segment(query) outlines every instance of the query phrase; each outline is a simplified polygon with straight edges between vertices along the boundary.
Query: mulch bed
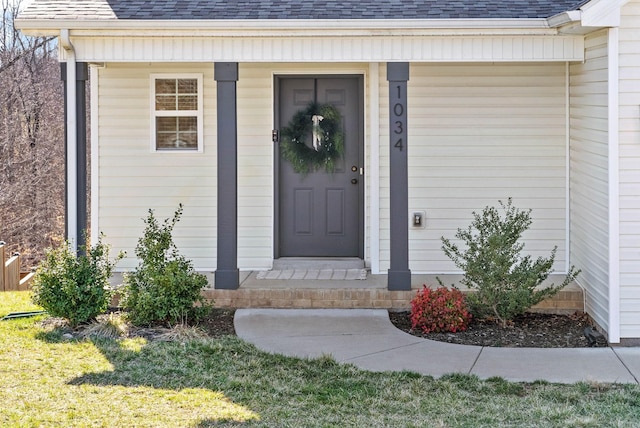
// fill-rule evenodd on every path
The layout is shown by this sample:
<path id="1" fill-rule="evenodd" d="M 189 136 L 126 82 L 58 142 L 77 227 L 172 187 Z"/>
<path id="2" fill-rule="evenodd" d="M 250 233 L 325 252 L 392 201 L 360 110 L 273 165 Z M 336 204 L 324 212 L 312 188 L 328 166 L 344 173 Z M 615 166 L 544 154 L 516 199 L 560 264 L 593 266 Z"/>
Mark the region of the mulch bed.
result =
<path id="1" fill-rule="evenodd" d="M 203 329 L 210 337 L 219 337 L 227 335 L 236 335 L 234 324 L 235 309 L 226 309 L 214 308 L 210 315 L 200 322 L 199 327 Z"/>
<path id="2" fill-rule="evenodd" d="M 587 347 L 588 342 L 584 334 L 584 328 L 593 325 L 587 314 L 577 313 L 569 316 L 537 313 L 527 313 L 514 319 L 513 323 L 505 328 L 493 321 L 474 320 L 466 331 L 453 333 L 432 333 L 426 334 L 419 331 L 412 330 L 408 311 L 389 313 L 391 321 L 397 328 L 410 334 L 432 340 L 458 344 L 498 347 L 568 348 Z M 599 346 L 606 346 L 606 343 L 600 343 Z"/>

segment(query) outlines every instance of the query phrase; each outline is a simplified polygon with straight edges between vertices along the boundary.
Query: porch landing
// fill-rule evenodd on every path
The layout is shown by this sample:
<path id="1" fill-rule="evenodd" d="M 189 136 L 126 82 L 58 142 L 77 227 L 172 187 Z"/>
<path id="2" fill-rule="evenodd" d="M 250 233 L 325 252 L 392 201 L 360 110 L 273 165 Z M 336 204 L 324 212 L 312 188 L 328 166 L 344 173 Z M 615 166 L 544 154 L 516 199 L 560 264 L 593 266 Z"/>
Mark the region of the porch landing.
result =
<path id="1" fill-rule="evenodd" d="M 371 308 L 405 310 L 410 309 L 410 301 L 424 283 L 435 288 L 438 284 L 435 275 L 412 275 L 412 289 L 408 291 L 388 291 L 387 286 L 387 275 L 373 275 L 369 273 L 364 280 L 306 279 L 258 279 L 258 275 L 266 277 L 265 273 L 255 272 L 241 272 L 240 287 L 236 290 L 221 290 L 213 288 L 214 283 L 213 275 L 208 275 L 211 287 L 202 291 L 206 298 L 213 299 L 216 307 L 249 308 L 331 308 L 342 309 Z M 551 313 L 568 314 L 584 310 L 583 290 L 577 284 L 572 283 L 552 298 L 544 301 L 534 307 L 534 311 Z M 459 282 L 460 275 L 441 275 L 440 277 L 446 285 Z M 549 279 L 550 282 L 560 283 L 564 277 L 559 275 Z"/>

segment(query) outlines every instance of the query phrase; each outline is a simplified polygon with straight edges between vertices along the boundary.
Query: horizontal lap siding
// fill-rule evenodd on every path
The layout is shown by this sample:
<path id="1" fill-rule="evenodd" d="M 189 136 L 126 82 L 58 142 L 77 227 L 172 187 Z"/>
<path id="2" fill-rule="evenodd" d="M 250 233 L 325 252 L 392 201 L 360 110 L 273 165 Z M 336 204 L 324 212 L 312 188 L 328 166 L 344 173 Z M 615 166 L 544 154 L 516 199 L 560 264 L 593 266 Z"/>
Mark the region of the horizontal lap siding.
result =
<path id="1" fill-rule="evenodd" d="M 100 227 L 108 236 L 115 249 L 126 249 L 130 256 L 118 266 L 129 269 L 135 266 L 134 248 L 144 226 L 142 220 L 149 208 L 155 209 L 157 218 L 163 219 L 171 215 L 180 202 L 185 206 L 183 218 L 176 227 L 174 234 L 177 245 L 184 255 L 193 260 L 196 269 L 213 270 L 216 266 L 217 194 L 216 86 L 213 74 L 213 64 L 176 66 L 168 64 L 148 66 L 132 64 L 110 65 L 100 74 Z M 270 74 L 240 67 L 238 90 L 238 251 L 240 268 L 269 267 L 272 259 L 273 227 L 272 180 L 272 87 Z M 151 153 L 149 148 L 150 128 L 149 74 L 154 73 L 180 73 L 204 73 L 204 153 Z"/>
<path id="2" fill-rule="evenodd" d="M 525 235 L 525 250 L 534 257 L 548 256 L 554 245 L 558 247 L 554 270 L 565 271 L 566 201 L 565 75 L 563 64 L 526 64 L 494 65 L 464 64 L 458 65 L 436 64 L 412 65 L 408 90 L 409 168 L 409 210 L 426 211 L 426 228 L 410 230 L 410 268 L 415 272 L 456 272 L 456 268 L 441 250 L 441 237 L 453 238 L 458 228 L 464 228 L 473 220 L 472 211 L 480 211 L 487 205 L 493 206 L 512 197 L 516 206 L 523 209 L 532 208 L 533 225 Z M 382 266 L 385 270 L 389 264 L 389 214 L 388 83 L 382 70 L 381 141 L 381 237 Z"/>
<path id="3" fill-rule="evenodd" d="M 609 272 L 608 267 L 608 152 L 607 31 L 601 31 L 586 38 L 586 63 L 570 65 L 570 125 L 571 139 L 570 146 L 571 168 L 570 190 L 571 198 L 571 227 L 570 235 L 572 263 L 583 270 L 577 281 L 586 289 L 586 310 L 603 328 L 608 328 L 608 308 L 609 304 L 608 283 Z"/>
<path id="4" fill-rule="evenodd" d="M 126 250 L 130 256 L 117 266 L 126 270 L 137 266 L 134 249 L 144 227 L 142 220 L 150 207 L 154 209 L 159 220 L 171 216 L 181 201 L 185 209 L 183 218 L 175 228 L 176 243 L 184 255 L 193 260 L 197 270 L 213 270 L 216 266 L 217 208 L 217 176 L 216 95 L 212 64 L 154 64 L 110 64 L 100 70 L 99 89 L 99 225 L 115 250 Z M 237 88 L 238 114 L 238 265 L 240 269 L 265 269 L 270 267 L 273 259 L 274 228 L 273 149 L 271 134 L 273 127 L 273 74 L 363 74 L 367 66 L 351 64 L 240 64 Z M 204 153 L 150 153 L 150 113 L 149 74 L 154 73 L 204 73 Z"/>
<path id="5" fill-rule="evenodd" d="M 620 292 L 621 304 L 621 338 L 640 338 L 640 261 L 640 112 L 639 108 L 640 102 L 640 0 L 632 0 L 623 8 L 620 32 L 620 177 L 620 236 L 621 288 Z"/>
<path id="6" fill-rule="evenodd" d="M 136 266 L 135 246 L 144 229 L 143 219 L 151 208 L 159 220 L 172 216 L 180 202 L 184 207 L 184 214 L 174 231 L 175 242 L 183 254 L 194 261 L 196 268 L 215 268 L 215 253 L 216 225 L 215 216 L 216 210 L 215 101 L 215 89 L 212 64 L 194 64 L 187 66 L 168 64 L 145 65 L 141 64 L 111 64 L 99 70 L 98 130 L 99 134 L 99 227 L 115 250 L 126 250 L 129 256 L 118 264 L 118 268 L 129 269 Z M 150 148 L 150 73 L 191 73 L 203 73 L 204 93 L 204 153 L 151 153 Z"/>
<path id="7" fill-rule="evenodd" d="M 273 257 L 273 145 L 271 138 L 273 101 L 271 75 L 268 70 L 250 65 L 240 64 L 237 90 L 238 112 L 238 263 L 240 269 L 270 268 Z"/>

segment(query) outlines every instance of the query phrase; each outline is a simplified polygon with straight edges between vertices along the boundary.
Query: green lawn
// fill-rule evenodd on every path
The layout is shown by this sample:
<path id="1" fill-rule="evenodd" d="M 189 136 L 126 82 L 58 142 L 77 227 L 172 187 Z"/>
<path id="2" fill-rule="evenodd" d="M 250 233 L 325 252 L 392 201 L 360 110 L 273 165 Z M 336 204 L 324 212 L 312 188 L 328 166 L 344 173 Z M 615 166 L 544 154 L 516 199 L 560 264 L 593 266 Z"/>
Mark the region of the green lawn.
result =
<path id="1" fill-rule="evenodd" d="M 306 360 L 269 355 L 234 337 L 180 342 L 147 342 L 142 339 L 113 340 L 109 339 L 64 340 L 58 330 L 49 331 L 38 326 L 41 317 L 0 322 L 0 426 L 55 426 L 174 427 L 195 426 L 342 427 L 346 426 L 487 427 L 505 426 L 524 427 L 556 426 L 561 427 L 640 427 L 640 388 L 636 386 L 583 384 L 567 386 L 539 383 L 529 384 L 509 383 L 500 379 L 482 381 L 473 376 L 449 375 L 437 380 L 411 373 L 370 373 L 348 365 L 340 365 L 330 359 Z M 0 317 L 10 312 L 34 309 L 26 292 L 0 293 Z"/>

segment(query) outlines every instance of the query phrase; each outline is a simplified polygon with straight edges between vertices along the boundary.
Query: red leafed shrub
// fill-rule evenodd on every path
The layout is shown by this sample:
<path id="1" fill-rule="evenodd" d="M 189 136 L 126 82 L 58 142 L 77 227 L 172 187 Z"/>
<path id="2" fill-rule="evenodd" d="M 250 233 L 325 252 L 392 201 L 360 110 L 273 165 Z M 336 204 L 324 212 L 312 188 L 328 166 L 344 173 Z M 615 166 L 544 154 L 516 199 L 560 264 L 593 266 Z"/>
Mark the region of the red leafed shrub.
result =
<path id="1" fill-rule="evenodd" d="M 420 328 L 424 333 L 439 332 L 454 332 L 466 330 L 472 316 L 468 310 L 463 293 L 459 290 L 454 288 L 450 289 L 443 287 L 432 290 L 425 285 L 422 290 L 418 291 L 416 295 L 411 302 L 412 307 L 410 317 L 413 329 Z"/>

